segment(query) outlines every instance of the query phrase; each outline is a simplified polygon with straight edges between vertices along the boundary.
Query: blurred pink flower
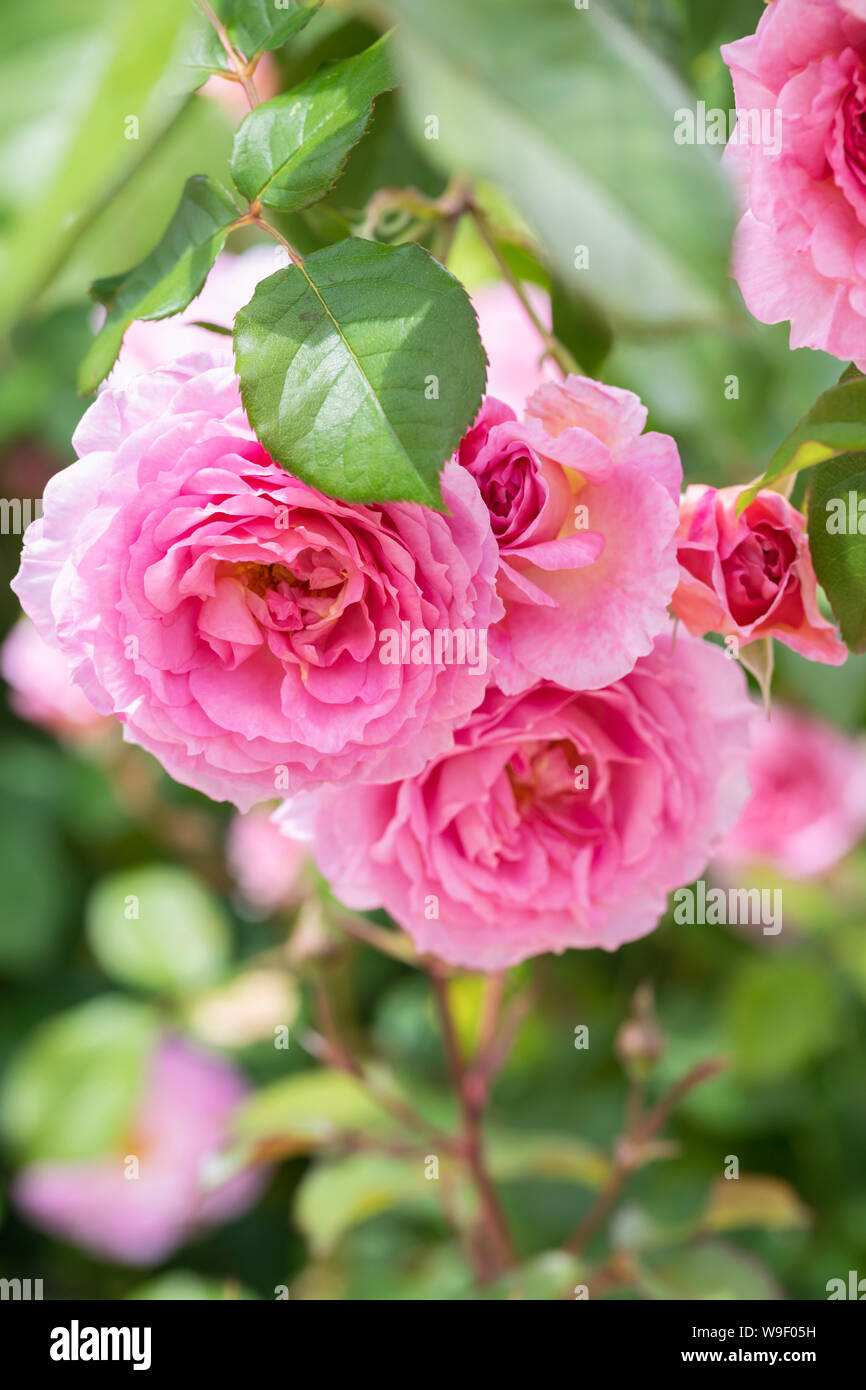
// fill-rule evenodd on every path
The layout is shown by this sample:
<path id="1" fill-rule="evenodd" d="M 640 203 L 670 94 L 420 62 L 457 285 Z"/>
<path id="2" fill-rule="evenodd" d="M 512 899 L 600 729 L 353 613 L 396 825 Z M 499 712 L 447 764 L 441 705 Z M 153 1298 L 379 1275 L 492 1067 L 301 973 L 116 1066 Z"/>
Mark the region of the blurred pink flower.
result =
<path id="1" fill-rule="evenodd" d="M 823 873 L 848 853 L 866 831 L 866 749 L 837 730 L 812 716 L 774 703 L 770 719 L 758 720 L 748 769 L 753 793 L 737 823 L 717 854 L 718 862 L 727 865 L 764 861 L 789 878 L 807 879 Z"/>
<path id="2" fill-rule="evenodd" d="M 489 361 L 486 390 L 488 395 L 504 402 L 516 411 L 521 411 L 528 397 L 547 381 L 557 381 L 560 376 L 559 369 L 549 359 L 542 362 L 544 345 L 513 289 L 501 280 L 484 284 L 473 293 L 472 298 L 478 317 L 481 336 Z M 524 289 L 539 319 L 549 329 L 552 321 L 549 296 L 538 286 L 525 284 Z"/>
<path id="3" fill-rule="evenodd" d="M 518 421 L 509 407 L 489 396 L 458 449 L 458 460 L 476 481 L 487 505 L 500 552 L 499 592 L 506 605 L 506 619 L 490 633 L 491 650 L 500 662 L 493 679 L 508 693 L 515 693 L 544 677 L 571 689 L 597 689 L 625 675 L 639 657 L 650 653 L 655 635 L 668 623 L 668 608 L 677 580 L 675 535 L 682 466 L 672 438 L 644 430 L 648 412 L 633 393 L 573 375 L 563 382 L 543 384 L 529 399 L 524 420 Z"/>
<path id="4" fill-rule="evenodd" d="M 14 589 L 44 638 L 60 646 L 74 670 L 74 679 L 101 713 L 120 717 L 126 738 L 154 754 L 174 779 L 242 809 L 308 785 L 359 778 L 380 781 L 411 774 L 452 744 L 454 727 L 481 702 L 489 673 L 485 663 L 385 660 L 386 642 L 397 643 L 403 632 L 421 633 L 432 653 L 436 633 L 468 633 L 478 648 L 503 609 L 495 591 L 498 554 L 487 511 L 471 477 L 452 460 L 441 475 L 447 515 L 411 503 L 347 504 L 328 498 L 272 462 L 245 418 L 235 371 L 207 355 L 193 355 L 100 395 L 84 416 L 73 439 L 80 459 L 53 477 L 45 489 L 42 517 L 28 528 Z"/>
<path id="5" fill-rule="evenodd" d="M 57 735 L 71 738 L 82 737 L 109 726 L 109 722 L 95 710 L 83 693 L 73 682 L 66 659 L 60 651 L 45 643 L 29 619 L 23 618 L 11 629 L 0 650 L 0 672 L 10 688 L 9 704 L 20 717 L 49 729 Z"/>
<path id="6" fill-rule="evenodd" d="M 227 866 L 242 896 L 253 907 L 269 913 L 299 903 L 305 896 L 304 870 L 310 863 L 309 845 L 289 838 L 275 825 L 268 808 L 258 808 L 245 814 L 235 815 L 229 827 L 226 849 Z"/>
<path id="7" fill-rule="evenodd" d="M 199 1230 L 235 1219 L 255 1203 L 269 1176 L 261 1170 L 244 1170 L 205 1195 L 202 1191 L 202 1165 L 220 1151 L 225 1141 L 229 1118 L 248 1090 L 238 1071 L 225 1061 L 206 1055 L 177 1038 L 163 1041 L 152 1058 L 150 1077 L 124 1151 L 83 1162 L 38 1162 L 22 1170 L 12 1186 L 15 1202 L 31 1222 L 97 1256 L 130 1265 L 157 1264 Z M 138 1177 L 126 1177 L 126 1158 L 138 1158 Z"/>
<path id="8" fill-rule="evenodd" d="M 848 653 L 834 626 L 820 615 L 817 598 L 817 582 L 810 554 L 804 516 L 778 493 L 765 489 L 737 516 L 737 500 L 744 488 L 737 486 L 717 490 L 703 485 L 691 485 L 681 499 L 678 544 L 680 579 L 673 600 L 673 610 L 694 636 L 712 632 L 735 637 L 743 646 L 762 637 L 773 637 L 808 659 L 835 665 L 845 663 Z"/>
<path id="9" fill-rule="evenodd" d="M 756 32 L 721 48 L 731 72 L 740 120 L 724 156 L 741 189 L 745 209 L 734 242 L 733 271 L 750 312 L 766 324 L 791 320 L 790 346 L 823 349 L 841 359 L 853 358 L 866 370 L 866 53 L 866 6 L 862 0 L 773 0 L 762 11 Z"/>
<path id="10" fill-rule="evenodd" d="M 358 910 L 383 906 L 413 938 L 418 949 L 469 969 L 499 970 L 541 953 L 575 947 L 616 948 L 651 931 L 665 910 L 667 893 L 697 876 L 738 815 L 748 795 L 745 766 L 754 714 L 742 669 L 711 644 L 665 634 L 627 677 L 601 691 L 575 693 L 544 681 L 515 698 L 493 689 L 460 731 L 456 747 L 412 779 L 382 787 L 355 787 L 289 803 L 277 816 L 296 834 L 305 819 L 313 831 L 316 860 L 341 901 Z"/>
<path id="11" fill-rule="evenodd" d="M 232 338 L 195 325 L 199 323 L 213 323 L 231 331 L 237 311 L 249 302 L 259 281 L 287 265 L 289 260 L 281 247 L 274 244 L 270 246 L 254 246 L 238 255 L 225 251 L 218 257 L 199 296 L 181 313 L 168 318 L 149 321 L 136 319 L 126 331 L 118 359 L 108 379 L 107 386 L 113 388 L 124 386 L 137 376 L 170 364 L 176 359 L 191 353 L 206 353 L 229 364 L 233 361 Z"/>

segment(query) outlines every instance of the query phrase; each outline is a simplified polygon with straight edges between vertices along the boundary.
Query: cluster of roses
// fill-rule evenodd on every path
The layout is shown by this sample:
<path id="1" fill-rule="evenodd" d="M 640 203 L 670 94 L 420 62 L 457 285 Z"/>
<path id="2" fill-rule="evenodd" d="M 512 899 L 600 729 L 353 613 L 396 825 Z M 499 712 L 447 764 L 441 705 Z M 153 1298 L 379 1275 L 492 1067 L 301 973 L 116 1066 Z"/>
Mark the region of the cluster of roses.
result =
<path id="1" fill-rule="evenodd" d="M 681 469 L 674 441 L 645 431 L 645 410 L 631 393 L 537 368 L 507 292 L 485 295 L 480 319 L 491 362 L 488 401 L 443 474 L 444 514 L 407 504 L 347 506 L 294 479 L 270 460 L 245 420 L 229 355 L 196 321 L 225 325 L 273 263 L 265 251 L 220 259 L 201 297 L 179 320 L 133 326 L 112 379 L 77 431 L 78 462 L 53 480 L 27 542 L 16 589 L 45 643 L 23 624 L 6 640 L 1 661 L 20 712 L 75 736 L 110 714 L 177 779 L 243 809 L 285 797 L 277 822 L 311 836 L 319 866 L 348 904 L 386 907 L 422 948 L 457 964 L 492 970 L 542 951 L 594 945 L 612 948 L 652 929 L 671 890 L 699 874 L 710 855 L 764 854 L 792 876 L 822 872 L 853 844 L 866 826 L 866 759 L 835 731 L 783 709 L 756 723 L 743 672 L 720 646 L 696 640 L 712 631 L 742 646 L 771 635 L 807 658 L 839 664 L 846 650 L 819 612 L 803 517 L 779 494 L 764 491 L 738 516 L 738 489 L 681 488 Z M 727 159 L 741 173 L 746 207 L 734 248 L 734 270 L 750 309 L 764 321 L 792 320 L 792 341 L 866 364 L 866 0 L 770 0 L 756 32 L 725 49 L 740 107 L 780 110 L 784 134 L 778 154 L 733 141 Z M 168 1039 L 157 1052 L 135 1122 L 150 1155 L 146 1182 L 125 1184 L 115 1155 L 97 1163 L 30 1165 L 16 1181 L 16 1199 L 34 1220 L 97 1252 L 139 1264 L 161 1259 L 196 1226 L 227 1220 L 256 1200 L 263 1177 L 246 1172 L 202 1199 L 198 1170 L 244 1090 L 230 1066 Z M 246 896 L 270 908 L 292 892 L 298 856 L 262 812 L 235 821 L 229 857 Z M 487 635 L 488 663 L 381 661 L 381 637 L 403 633 Z M 747 765 L 756 789 L 746 807 Z"/>
<path id="2" fill-rule="evenodd" d="M 348 905 L 385 907 L 423 949 L 459 965 L 495 970 L 541 951 L 577 946 L 615 947 L 652 929 L 671 890 L 697 874 L 743 808 L 752 710 L 742 672 L 717 646 L 692 640 L 711 631 L 745 644 L 770 635 L 816 661 L 842 662 L 846 648 L 819 612 L 803 517 L 779 493 L 763 492 L 738 516 L 736 489 L 689 488 L 680 500 L 681 467 L 673 440 L 645 430 L 646 412 L 635 395 L 580 377 L 539 383 L 519 415 L 491 394 L 442 476 L 444 513 L 411 504 L 355 505 L 328 498 L 275 465 L 248 426 L 228 352 L 191 326 L 195 351 L 178 356 L 158 348 L 160 325 L 137 325 L 113 382 L 86 414 L 74 439 L 80 461 L 53 479 L 27 541 L 16 590 L 42 636 L 62 651 L 90 704 L 122 720 L 126 737 L 152 752 L 174 778 L 244 810 L 281 795 L 286 830 L 311 836 L 320 868 Z M 866 216 L 864 141 L 866 17 L 862 0 L 772 0 L 754 34 L 727 49 L 740 105 L 781 108 L 785 135 L 777 156 L 735 142 L 728 153 L 747 173 L 749 207 L 739 228 L 734 269 L 756 314 L 793 320 L 794 341 L 862 358 Z M 441 658 L 455 633 L 483 638 L 484 667 Z M 139 376 L 128 369 L 138 333 L 153 369 Z M 383 661 L 383 641 L 405 633 L 408 658 Z"/>
<path id="3" fill-rule="evenodd" d="M 319 866 L 343 901 L 354 907 L 384 906 L 424 950 L 458 965 L 495 970 L 542 951 L 578 946 L 615 947 L 652 929 L 671 890 L 697 875 L 744 805 L 751 706 L 741 670 L 716 646 L 673 632 L 671 605 L 690 633 L 734 633 L 744 643 L 769 633 L 819 661 L 842 661 L 846 651 L 819 612 L 802 517 L 779 494 L 763 493 L 737 518 L 734 491 L 689 488 L 680 507 L 681 466 L 673 439 L 645 430 L 646 412 L 635 395 L 580 377 L 544 382 L 530 395 L 523 418 L 491 396 L 443 472 L 444 513 L 409 503 L 357 505 L 330 499 L 275 465 L 249 427 L 223 341 L 140 374 L 128 369 L 137 330 L 171 345 L 171 329 L 143 324 L 129 336 L 125 379 L 105 390 L 84 416 L 74 440 L 80 458 L 45 489 L 44 514 L 28 531 L 16 591 L 42 637 L 62 650 L 79 688 L 98 712 L 120 718 L 127 737 L 152 752 L 175 779 L 245 809 L 283 795 L 282 823 L 311 837 Z M 486 634 L 486 667 L 446 659 L 415 660 L 417 637 L 444 633 Z M 383 634 L 410 632 L 411 652 L 401 662 L 383 661 Z"/>

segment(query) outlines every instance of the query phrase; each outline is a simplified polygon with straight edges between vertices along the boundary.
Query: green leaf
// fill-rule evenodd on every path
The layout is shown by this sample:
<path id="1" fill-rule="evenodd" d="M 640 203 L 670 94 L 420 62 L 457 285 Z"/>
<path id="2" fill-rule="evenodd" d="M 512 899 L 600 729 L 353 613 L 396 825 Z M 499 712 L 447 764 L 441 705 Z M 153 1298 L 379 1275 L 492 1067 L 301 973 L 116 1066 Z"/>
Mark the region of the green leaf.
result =
<path id="1" fill-rule="evenodd" d="M 569 1135 L 504 1133 L 492 1131 L 488 1139 L 489 1161 L 492 1174 L 500 1181 L 535 1179 L 572 1182 L 596 1190 L 601 1188 L 610 1176 L 611 1164 L 606 1154 L 587 1142 Z"/>
<path id="2" fill-rule="evenodd" d="M 360 140 L 372 115 L 374 99 L 393 85 L 386 35 L 361 54 L 326 66 L 290 92 L 260 105 L 246 116 L 237 130 L 231 161 L 232 174 L 239 190 L 251 202 L 258 200 L 268 206 L 288 211 L 301 209 L 323 198 L 344 170 L 350 150 Z"/>
<path id="3" fill-rule="evenodd" d="M 851 651 L 858 653 L 866 652 L 866 520 L 862 533 L 860 527 L 861 518 L 866 516 L 866 452 L 853 452 L 822 464 L 816 470 L 811 483 L 808 508 L 808 529 L 810 550 L 818 579 L 840 624 L 842 636 Z"/>
<path id="4" fill-rule="evenodd" d="M 235 332 L 236 360 L 244 406 L 258 437 L 282 467 L 326 493 L 350 502 L 411 500 L 441 507 L 438 473 L 479 409 L 485 378 L 485 358 L 474 310 L 460 283 L 416 244 L 389 247 L 356 238 L 311 254 L 302 265 L 279 271 L 260 283 L 250 303 L 237 314 Z"/>
<path id="5" fill-rule="evenodd" d="M 280 0 L 279 6 L 275 0 L 213 0 L 211 7 L 223 23 L 231 45 L 249 59 L 258 57 L 262 52 L 280 47 L 302 29 L 322 5 L 323 0 Z M 229 63 L 225 50 L 213 26 L 203 14 L 193 40 L 190 63 L 216 71 L 228 71 Z"/>
<path id="6" fill-rule="evenodd" d="M 385 1120 L 384 1112 L 371 1100 L 362 1084 L 349 1074 L 324 1068 L 294 1074 L 259 1090 L 242 1105 L 235 1116 L 234 1133 L 243 1142 L 280 1141 L 284 1150 L 300 1153 L 314 1149 L 341 1133 L 368 1128 Z"/>
<path id="7" fill-rule="evenodd" d="M 562 1250 L 548 1250 L 534 1257 L 485 1288 L 482 1294 L 475 1295 L 493 1301 L 564 1301 L 567 1296 L 572 1297 L 574 1288 L 582 1283 L 584 1270 L 580 1261 Z"/>
<path id="8" fill-rule="evenodd" d="M 0 971 L 15 978 L 33 977 L 55 963 L 71 924 L 70 891 L 74 889 L 67 856 L 52 820 L 42 807 L 23 806 L 20 797 L 21 783 L 13 784 L 4 790 L 0 810 L 0 878 L 7 907 L 0 917 Z M 33 771 L 33 762 L 25 759 L 17 768 L 9 768 L 5 762 L 14 749 L 7 735 L 2 771 Z"/>
<path id="9" fill-rule="evenodd" d="M 597 376 L 612 347 L 613 337 L 610 325 L 596 307 L 584 297 L 579 296 L 574 288 L 569 294 L 564 291 L 560 283 L 555 281 L 552 288 L 552 325 L 554 334 L 571 352 L 587 375 Z"/>
<path id="10" fill-rule="evenodd" d="M 157 1276 L 125 1295 L 126 1299 L 138 1301 L 258 1301 L 254 1293 L 232 1280 L 219 1281 L 188 1270 L 174 1270 Z"/>
<path id="11" fill-rule="evenodd" d="M 640 1269 L 640 1282 L 649 1298 L 659 1300 L 707 1300 L 711 1301 L 776 1300 L 783 1296 L 769 1272 L 754 1258 L 719 1241 L 703 1240 L 677 1251 L 647 1261 L 646 1266 Z"/>
<path id="12" fill-rule="evenodd" d="M 796 1072 L 834 1047 L 838 1040 L 838 1001 L 829 976 L 816 970 L 810 961 L 786 956 L 767 960 L 755 959 L 743 967 L 734 982 L 728 1002 L 728 1021 L 733 1043 L 735 1064 L 740 1076 L 751 1081 L 774 1081 Z"/>
<path id="13" fill-rule="evenodd" d="M 782 1179 L 771 1176 L 742 1174 L 735 1179 L 717 1178 L 713 1184 L 707 1206 L 700 1219 L 699 1225 L 701 1230 L 714 1233 L 737 1229 L 753 1229 L 782 1231 L 806 1229 L 811 1223 L 811 1214 L 791 1185 Z"/>
<path id="14" fill-rule="evenodd" d="M 0 325 L 15 318 L 53 272 L 87 224 L 89 213 L 151 150 L 184 100 L 184 87 L 171 72 L 173 53 L 191 12 L 186 4 L 172 0 L 42 0 L 4 0 L 0 72 L 4 111 L 0 115 L 0 186 L 5 213 L 0 226 Z M 131 113 L 138 118 L 140 139 L 125 139 L 125 123 Z"/>
<path id="15" fill-rule="evenodd" d="M 739 653 L 739 659 L 744 668 L 753 675 L 760 689 L 765 709 L 768 715 L 771 708 L 771 691 L 774 666 L 774 643 L 772 637 L 765 637 L 741 647 Z"/>
<path id="16" fill-rule="evenodd" d="M 127 271 L 95 282 L 90 291 L 107 309 L 107 316 L 80 368 L 79 387 L 84 392 L 93 391 L 109 372 L 117 357 L 126 330 L 135 319 L 155 320 L 181 312 L 200 292 L 215 260 L 224 245 L 230 225 L 238 218 L 238 211 L 229 195 L 208 177 L 197 175 L 187 181 L 179 204 L 160 242 L 140 264 Z"/>
<path id="17" fill-rule="evenodd" d="M 565 0 L 435 0 L 390 0 L 389 12 L 403 21 L 395 33 L 396 54 L 415 136 L 426 153 L 448 172 L 455 170 L 494 182 L 510 197 L 537 232 L 565 286 L 589 297 L 619 322 L 656 325 L 705 322 L 729 313 L 731 298 L 727 267 L 733 219 L 730 190 L 711 149 L 674 142 L 675 111 L 693 107 L 694 98 L 677 77 L 599 2 L 581 11 Z M 590 264 L 583 269 L 578 247 L 587 247 Z"/>
<path id="18" fill-rule="evenodd" d="M 122 983 L 147 990 L 185 993 L 213 983 L 224 971 L 230 952 L 231 936 L 229 923 L 218 900 L 191 874 L 178 866 L 154 864 L 121 871 L 101 880 L 89 898 L 86 910 L 86 932 L 91 949 L 105 972 Z"/>
<path id="19" fill-rule="evenodd" d="M 155 1017 L 148 1008 L 118 995 L 101 996 L 42 1025 L 14 1058 L 7 1073 L 0 1100 L 0 1129 L 23 1161 L 73 1161 L 113 1152 L 124 1139 L 144 1084 L 147 1066 L 159 1035 Z"/>
<path id="20" fill-rule="evenodd" d="M 737 513 L 741 513 L 762 489 L 770 486 L 779 491 L 778 484 L 803 470 L 833 459 L 848 452 L 866 449 L 866 377 L 850 366 L 834 386 L 822 393 L 804 418 L 774 453 L 763 476 L 740 495 L 737 502 Z"/>
<path id="21" fill-rule="evenodd" d="M 418 1159 L 399 1158 L 377 1153 L 359 1153 L 311 1168 L 301 1182 L 296 1197 L 294 1215 L 297 1224 L 308 1240 L 315 1257 L 329 1254 L 347 1231 L 381 1213 L 403 1206 L 420 1206 L 437 1215 L 440 1210 L 436 1194 L 437 1180 L 426 1180 L 424 1158 L 420 1148 Z"/>

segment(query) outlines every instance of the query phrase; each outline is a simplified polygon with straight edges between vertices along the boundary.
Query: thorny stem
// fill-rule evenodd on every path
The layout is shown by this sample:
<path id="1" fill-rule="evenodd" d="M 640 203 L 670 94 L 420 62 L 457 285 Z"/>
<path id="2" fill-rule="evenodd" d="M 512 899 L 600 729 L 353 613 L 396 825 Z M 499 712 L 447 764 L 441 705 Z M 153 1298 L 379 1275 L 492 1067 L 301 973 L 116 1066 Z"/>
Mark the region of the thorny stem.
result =
<path id="1" fill-rule="evenodd" d="M 253 79 L 256 61 L 250 61 L 234 47 L 223 24 L 218 17 L 207 0 L 198 0 L 199 7 L 215 30 L 229 62 L 230 73 L 225 76 L 242 84 L 251 111 L 260 103 Z"/>
<path id="2" fill-rule="evenodd" d="M 325 1047 L 318 1046 L 316 1036 L 311 1033 L 305 1040 L 305 1047 L 322 1060 L 354 1077 L 363 1087 L 378 1106 L 406 1129 L 417 1136 L 421 1136 L 429 1147 L 436 1145 L 448 1152 L 454 1152 L 455 1146 L 451 1136 L 433 1127 L 422 1114 L 378 1082 L 353 1055 L 341 1038 L 325 980 L 320 976 L 316 993 L 316 1006 Z"/>
<path id="3" fill-rule="evenodd" d="M 260 215 L 257 204 L 253 204 L 247 220 L 273 237 L 286 251 L 293 264 L 298 267 L 303 266 L 303 258 L 280 232 Z"/>
<path id="4" fill-rule="evenodd" d="M 516 1257 L 506 1217 L 485 1162 L 481 1121 L 486 1100 L 486 1086 L 477 1087 L 463 1060 L 448 999 L 446 980 L 435 965 L 431 965 L 428 972 L 440 1022 L 449 1071 L 460 1105 L 462 1120 L 461 1144 L 469 1172 L 479 1197 L 481 1209 L 480 1243 L 475 1254 L 479 1279 L 486 1283 L 515 1263 Z"/>
<path id="5" fill-rule="evenodd" d="M 604 1223 L 615 1205 L 629 1177 L 645 1164 L 647 1147 L 663 1127 L 678 1103 L 688 1092 L 724 1069 L 727 1064 L 725 1058 L 713 1058 L 697 1065 L 671 1087 L 657 1103 L 645 1113 L 633 1115 L 626 1125 L 624 1136 L 618 1143 L 611 1175 L 606 1185 L 565 1244 L 564 1249 L 574 1256 L 579 1255 Z"/>
<path id="6" fill-rule="evenodd" d="M 564 374 L 582 375 L 582 368 L 574 356 L 555 334 L 546 328 L 536 312 L 519 278 L 512 270 L 501 250 L 483 211 L 473 199 L 467 209 L 487 247 L 493 256 L 503 276 L 519 300 L 544 344 L 547 354 L 554 359 Z"/>
<path id="7" fill-rule="evenodd" d="M 520 279 L 513 271 L 502 251 L 484 209 L 479 205 L 470 186 L 462 178 L 456 177 L 439 199 L 431 199 L 416 189 L 381 189 L 369 202 L 361 235 L 373 235 L 377 220 L 382 211 L 401 207 L 418 219 L 417 237 L 433 223 L 439 223 L 441 234 L 436 250 L 442 264 L 447 260 L 458 224 L 465 215 L 470 216 L 505 280 L 517 297 L 545 348 L 545 354 L 555 360 L 563 374 L 582 374 L 582 367 L 565 345 L 539 318 Z"/>

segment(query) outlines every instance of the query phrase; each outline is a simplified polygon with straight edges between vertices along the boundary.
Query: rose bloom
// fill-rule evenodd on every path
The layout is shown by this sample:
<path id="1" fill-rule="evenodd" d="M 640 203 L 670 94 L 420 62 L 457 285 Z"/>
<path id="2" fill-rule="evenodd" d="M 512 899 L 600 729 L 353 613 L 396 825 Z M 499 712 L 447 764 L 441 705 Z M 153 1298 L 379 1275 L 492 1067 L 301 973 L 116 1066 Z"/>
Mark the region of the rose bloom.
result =
<path id="1" fill-rule="evenodd" d="M 29 1221 L 97 1256 L 130 1265 L 157 1264 L 199 1230 L 235 1219 L 256 1201 L 267 1179 L 266 1172 L 245 1170 L 209 1193 L 202 1192 L 203 1167 L 225 1144 L 229 1118 L 248 1090 L 236 1068 L 175 1038 L 161 1042 L 152 1059 L 149 1079 L 124 1150 L 101 1158 L 66 1162 L 37 1162 L 23 1169 L 13 1183 L 13 1200 Z M 139 1175 L 134 1180 L 125 1176 L 125 1160 L 130 1154 L 139 1157 Z"/>
<path id="2" fill-rule="evenodd" d="M 482 700 L 487 677 L 478 664 L 385 661 L 386 643 L 403 630 L 434 636 L 437 631 L 483 633 L 502 611 L 494 586 L 498 555 L 486 508 L 471 478 L 452 461 L 442 477 L 447 516 L 412 503 L 358 506 L 331 500 L 278 467 L 257 440 L 244 415 L 234 372 L 204 356 L 194 356 L 98 396 L 73 437 L 80 460 L 53 477 L 44 492 L 44 515 L 28 529 L 15 591 L 45 639 L 61 647 L 84 694 L 101 713 L 118 715 L 126 738 L 153 753 L 175 780 L 245 809 L 282 791 L 349 778 L 384 780 L 411 774 L 453 743 L 453 730 Z"/>
<path id="3" fill-rule="evenodd" d="M 232 331 L 236 314 L 252 297 L 258 283 L 288 264 L 288 257 L 282 248 L 274 244 L 270 246 L 254 246 L 238 255 L 226 251 L 219 255 L 200 294 L 180 314 L 161 320 L 135 320 L 126 331 L 117 361 L 108 379 L 108 385 L 115 388 L 125 385 L 136 376 L 173 363 L 176 359 L 194 352 L 206 352 L 229 365 L 233 360 L 232 338 L 196 325 L 210 322 Z M 97 322 L 105 315 L 100 310 L 96 317 Z"/>
<path id="4" fill-rule="evenodd" d="M 681 467 L 674 440 L 658 433 L 643 433 L 647 412 L 635 394 L 572 375 L 563 383 L 545 383 L 530 397 L 523 422 L 505 404 L 489 397 L 457 452 L 460 463 L 475 478 L 488 507 L 500 554 L 499 592 L 506 604 L 506 619 L 491 635 L 491 650 L 500 661 L 494 679 L 509 694 L 526 688 L 541 676 L 573 689 L 599 688 L 621 677 L 652 649 L 653 640 L 668 620 L 667 610 L 677 581 L 675 538 Z"/>
<path id="5" fill-rule="evenodd" d="M 480 334 L 489 360 L 486 388 L 487 394 L 507 404 L 515 411 L 521 411 L 528 397 L 545 382 L 559 380 L 559 370 L 550 359 L 543 360 L 544 345 L 513 289 L 502 280 L 483 283 L 471 296 L 478 318 Z M 536 285 L 524 284 L 523 288 L 535 312 L 549 330 L 552 322 L 549 296 Z"/>
<path id="6" fill-rule="evenodd" d="M 628 676 L 601 691 L 576 693 L 545 681 L 514 697 L 493 688 L 458 735 L 457 747 L 410 780 L 383 787 L 356 787 L 290 803 L 277 815 L 295 834 L 305 815 L 311 823 L 317 862 L 341 901 L 358 910 L 382 905 L 413 938 L 419 950 L 469 969 L 498 970 L 544 952 L 576 947 L 616 948 L 651 931 L 665 910 L 668 892 L 696 877 L 739 813 L 748 795 L 745 765 L 754 713 L 742 670 L 713 645 L 666 634 Z"/>
<path id="7" fill-rule="evenodd" d="M 766 123 L 779 121 L 774 140 L 740 133 L 728 145 L 725 157 L 742 189 L 745 211 L 735 237 L 733 271 L 750 311 L 765 323 L 791 320 L 791 346 L 822 349 L 842 359 L 852 358 L 866 370 L 866 12 L 863 0 L 774 0 L 765 7 L 755 33 L 722 48 L 722 54 L 732 73 L 737 108 L 756 113 Z"/>
<path id="8" fill-rule="evenodd" d="M 250 906 L 267 913 L 295 905 L 304 899 L 307 889 L 304 879 L 309 860 L 309 846 L 302 842 L 289 840 L 273 822 L 269 811 L 265 808 L 257 808 L 243 815 L 235 815 L 229 827 L 226 848 L 227 867 L 243 898 Z"/>
<path id="9" fill-rule="evenodd" d="M 107 727 L 107 722 L 93 707 L 81 691 L 73 684 L 66 659 L 60 651 L 44 642 L 29 619 L 21 619 L 10 631 L 0 649 L 0 672 L 10 688 L 9 704 L 20 717 L 32 723 L 43 726 L 59 736 L 72 739 L 81 738 Z"/>
<path id="10" fill-rule="evenodd" d="M 851 850 L 866 831 L 866 752 L 861 744 L 812 716 L 774 703 L 770 719 L 758 721 L 748 768 L 753 792 L 738 822 L 716 854 L 719 861 L 730 866 L 759 861 L 766 863 L 793 879 L 809 879 L 826 871 Z"/>
<path id="11" fill-rule="evenodd" d="M 744 645 L 763 637 L 774 637 L 808 659 L 836 665 L 845 662 L 848 654 L 833 625 L 820 615 L 817 599 L 817 584 L 805 532 L 805 517 L 779 493 L 764 489 L 737 517 L 737 500 L 744 489 L 736 486 L 718 490 L 700 484 L 688 487 L 681 501 L 678 541 L 680 581 L 673 599 L 673 610 L 694 636 L 712 632 L 735 637 Z"/>

